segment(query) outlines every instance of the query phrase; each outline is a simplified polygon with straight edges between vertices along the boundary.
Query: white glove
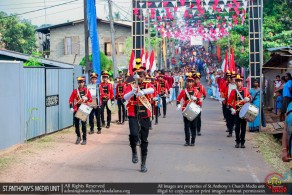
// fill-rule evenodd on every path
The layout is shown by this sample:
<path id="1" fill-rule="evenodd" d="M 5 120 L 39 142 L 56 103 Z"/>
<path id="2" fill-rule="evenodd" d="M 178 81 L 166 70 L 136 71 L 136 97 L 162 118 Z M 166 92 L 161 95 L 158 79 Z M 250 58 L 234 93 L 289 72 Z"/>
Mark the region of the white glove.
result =
<path id="1" fill-rule="evenodd" d="M 176 109 L 177 111 L 181 109 L 181 106 L 182 105 L 178 104 Z"/>
<path id="2" fill-rule="evenodd" d="M 191 96 L 191 100 L 196 101 L 197 99 L 197 97 L 193 96 Z"/>
<path id="3" fill-rule="evenodd" d="M 69 110 L 73 113 L 74 113 L 74 109 L 72 108 Z"/>
<path id="4" fill-rule="evenodd" d="M 231 114 L 234 115 L 236 114 L 236 112 L 234 108 L 229 109 L 231 110 Z"/>
<path id="5" fill-rule="evenodd" d="M 84 96 L 81 98 L 85 101 L 87 101 L 89 99 L 85 96 Z"/>
<path id="6" fill-rule="evenodd" d="M 203 102 L 204 98 L 200 98 L 200 102 Z"/>
<path id="7" fill-rule="evenodd" d="M 143 96 L 145 94 L 143 90 L 141 90 L 137 93 L 137 97 Z"/>
<path id="8" fill-rule="evenodd" d="M 113 101 L 111 101 L 111 103 L 113 106 L 115 102 Z"/>
<path id="9" fill-rule="evenodd" d="M 244 102 L 249 102 L 250 100 L 250 98 L 246 97 L 244 98 Z"/>
<path id="10" fill-rule="evenodd" d="M 132 91 L 131 92 L 133 95 L 136 94 L 138 89 L 136 88 L 132 88 Z"/>

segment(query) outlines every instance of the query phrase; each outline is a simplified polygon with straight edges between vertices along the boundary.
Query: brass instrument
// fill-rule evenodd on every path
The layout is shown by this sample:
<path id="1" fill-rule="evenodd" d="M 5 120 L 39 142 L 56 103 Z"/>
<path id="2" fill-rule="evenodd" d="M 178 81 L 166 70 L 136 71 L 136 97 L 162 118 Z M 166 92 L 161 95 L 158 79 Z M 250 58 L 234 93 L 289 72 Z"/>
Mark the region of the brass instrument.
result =
<path id="1" fill-rule="evenodd" d="M 138 97 L 139 101 L 144 105 L 142 106 L 145 106 L 150 112 L 152 116 L 152 107 L 150 103 L 146 97 L 145 95 Z M 138 91 L 141 90 L 139 86 L 138 87 Z M 131 84 L 132 88 L 134 88 L 133 84 Z"/>

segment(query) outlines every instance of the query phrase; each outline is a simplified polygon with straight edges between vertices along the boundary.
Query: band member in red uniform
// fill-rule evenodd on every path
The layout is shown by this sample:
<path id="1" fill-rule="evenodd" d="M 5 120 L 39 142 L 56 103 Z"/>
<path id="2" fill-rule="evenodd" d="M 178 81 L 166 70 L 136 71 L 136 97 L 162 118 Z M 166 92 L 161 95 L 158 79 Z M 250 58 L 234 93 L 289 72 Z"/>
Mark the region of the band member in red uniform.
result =
<path id="1" fill-rule="evenodd" d="M 86 103 L 88 102 L 92 102 L 92 98 L 90 92 L 87 88 L 84 87 L 85 83 L 85 78 L 81 77 L 79 77 L 77 78 L 78 84 L 78 88 L 73 90 L 69 99 L 69 103 L 71 111 L 75 114 L 73 115 L 76 116 L 75 115 L 82 103 L 88 104 Z M 79 144 L 81 140 L 80 129 L 79 127 L 80 119 L 75 117 L 74 116 L 75 131 L 77 136 L 76 144 Z M 85 122 L 81 121 L 82 127 L 82 145 L 86 145 L 86 120 Z"/>
<path id="2" fill-rule="evenodd" d="M 228 100 L 230 96 L 232 90 L 236 89 L 237 88 L 235 80 L 236 76 L 237 76 L 235 72 L 234 71 L 231 73 L 231 77 L 229 79 L 228 87 L 226 91 L 226 106 L 227 118 L 226 123 L 227 121 L 228 133 L 227 137 L 232 137 L 232 133 L 234 128 L 235 122 L 235 116 L 228 107 Z"/>
<path id="3" fill-rule="evenodd" d="M 124 106 L 125 100 L 123 98 L 125 89 L 125 85 L 126 86 L 123 80 L 123 77 L 119 77 L 118 80 L 119 83 L 117 84 L 116 89 L 116 97 L 118 108 L 118 117 L 119 119 L 118 124 L 124 124 L 125 118 L 125 112 L 126 114 L 125 110 L 126 110 L 125 108 L 125 104 Z"/>
<path id="4" fill-rule="evenodd" d="M 182 98 L 183 99 L 183 103 L 182 112 L 190 101 L 194 101 L 197 104 L 199 105 L 200 97 L 201 94 L 194 88 L 194 78 L 193 78 L 191 73 L 189 73 L 186 78 L 186 83 L 187 81 L 186 88 L 186 89 L 181 91 L 177 99 L 177 110 L 180 110 L 181 108 L 180 102 Z M 186 117 L 183 117 L 184 121 L 185 141 L 186 141 L 185 146 L 194 146 L 195 144 L 197 122 L 197 118 L 196 117 L 193 121 L 189 121 Z M 189 96 L 188 98 L 188 96 L 186 92 L 187 89 Z M 190 130 L 191 131 L 191 141 L 190 139 Z"/>
<path id="5" fill-rule="evenodd" d="M 232 114 L 235 115 L 235 122 L 236 128 L 235 126 L 236 139 L 236 143 L 235 147 L 239 149 L 239 144 L 241 144 L 241 148 L 245 148 L 245 138 L 247 121 L 245 119 L 241 119 L 239 116 L 239 112 L 243 105 L 248 102 L 250 101 L 250 94 L 248 89 L 244 87 L 242 81 L 244 80 L 239 76 L 241 75 L 237 75 L 236 80 L 235 78 L 237 89 L 232 90 L 228 99 L 228 104 L 230 108 Z"/>
<path id="6" fill-rule="evenodd" d="M 226 132 L 229 132 L 229 128 L 228 128 L 229 123 L 228 118 L 228 112 L 230 112 L 231 111 L 227 109 L 228 92 L 228 86 L 230 81 L 231 75 L 230 71 L 228 69 L 225 75 L 225 79 L 221 82 L 220 89 L 221 98 L 223 114 L 226 121 L 226 125 L 227 129 Z"/>
<path id="7" fill-rule="evenodd" d="M 158 125 L 158 117 L 159 113 L 160 99 L 159 95 L 160 87 L 159 83 L 157 81 L 156 77 L 152 76 L 151 79 L 151 83 L 154 89 L 154 93 L 152 101 L 153 111 L 153 115 L 155 115 L 155 125 Z"/>
<path id="8" fill-rule="evenodd" d="M 111 111 L 108 107 L 107 104 L 108 100 L 111 100 L 111 103 L 114 104 L 114 93 L 112 84 L 108 82 L 109 75 L 107 71 L 104 71 L 102 74 L 102 82 L 100 85 L 100 95 L 102 104 L 101 107 L 101 119 L 103 128 L 105 126 L 104 111 L 104 110 L 106 106 L 107 114 L 107 123 L 106 128 L 108 128 L 110 127 L 111 117 Z"/>
<path id="9" fill-rule="evenodd" d="M 159 75 L 159 81 L 158 81 L 160 86 L 160 90 L 159 94 L 162 100 L 163 108 L 163 118 L 166 118 L 167 105 L 166 101 L 166 97 L 169 96 L 170 92 L 169 88 L 168 81 L 163 78 L 164 76 L 164 74 L 162 73 L 160 74 Z"/>
<path id="10" fill-rule="evenodd" d="M 202 108 L 203 100 L 205 99 L 207 95 L 206 91 L 204 87 L 200 82 L 201 77 L 200 73 L 195 73 L 197 74 L 194 74 L 195 83 L 194 86 L 200 94 L 200 101 L 198 103 L 201 107 Z M 200 136 L 201 136 L 201 114 L 202 110 L 201 108 L 201 111 L 198 116 L 197 119 L 197 135 Z"/>
<path id="11" fill-rule="evenodd" d="M 101 127 L 100 110 L 100 95 L 99 86 L 97 83 L 98 74 L 94 73 L 92 73 L 90 74 L 91 82 L 89 86 L 88 84 L 89 91 L 90 89 L 91 91 L 90 86 L 93 86 L 94 93 L 91 93 L 92 97 L 92 100 L 95 100 L 97 107 L 93 107 L 93 108 L 89 116 L 90 133 L 88 134 L 93 134 L 94 132 L 94 116 L 96 117 L 97 125 L 97 133 L 100 134 L 101 132 Z"/>
<path id="12" fill-rule="evenodd" d="M 141 172 L 147 172 L 146 163 L 147 154 L 148 150 L 148 139 L 150 123 L 151 111 L 151 106 L 150 102 L 151 94 L 155 93 L 151 83 L 144 82 L 145 74 L 145 68 L 141 66 L 141 59 L 137 58 L 136 61 L 136 65 L 132 72 L 139 75 L 138 84 L 134 84 L 128 85 L 125 92 L 124 99 L 129 101 L 127 105 L 128 111 L 129 125 L 130 133 L 129 138 L 130 144 L 132 151 L 132 163 L 138 163 L 138 157 L 136 147 L 139 143 L 141 138 L 141 145 L 140 143 L 141 151 Z"/>

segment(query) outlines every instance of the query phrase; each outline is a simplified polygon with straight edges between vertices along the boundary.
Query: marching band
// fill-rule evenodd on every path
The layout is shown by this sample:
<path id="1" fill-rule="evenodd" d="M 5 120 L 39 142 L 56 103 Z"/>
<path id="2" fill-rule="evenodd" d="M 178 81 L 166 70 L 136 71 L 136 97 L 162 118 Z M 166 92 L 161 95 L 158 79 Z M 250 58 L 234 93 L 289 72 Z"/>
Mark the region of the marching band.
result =
<path id="1" fill-rule="evenodd" d="M 107 113 L 106 129 L 110 127 L 111 119 L 111 108 L 116 99 L 118 107 L 118 119 L 117 124 L 123 124 L 127 119 L 129 124 L 129 142 L 132 153 L 132 162 L 136 164 L 139 160 L 136 146 L 140 146 L 141 152 L 141 172 L 147 172 L 146 161 L 148 153 L 148 138 L 149 132 L 152 128 L 152 119 L 157 126 L 159 120 L 161 103 L 163 108 L 163 118 L 166 118 L 167 104 L 167 99 L 170 94 L 170 88 L 163 72 L 159 72 L 158 75 L 151 75 L 145 71 L 146 67 L 141 66 L 141 59 L 137 58 L 135 67 L 132 69 L 133 75 L 128 73 L 123 76 L 122 72 L 117 79 L 118 83 L 115 88 L 115 97 L 114 94 L 114 88 L 112 84 L 108 82 L 109 73 L 105 71 L 101 74 L 102 80 L 101 84 L 97 84 L 98 73 L 90 73 L 90 82 L 85 88 L 85 78 L 81 77 L 77 78 L 78 84 L 78 88 L 74 89 L 69 99 L 70 108 L 74 115 L 75 130 L 77 137 L 76 144 L 80 144 L 81 140 L 79 125 L 81 120 L 82 130 L 82 145 L 86 145 L 86 126 L 87 116 L 89 116 L 90 135 L 94 133 L 94 116 L 96 120 L 97 134 L 101 134 L 101 127 L 105 127 L 104 110 L 106 107 Z M 227 70 L 224 76 L 222 72 L 216 77 L 217 91 L 220 103 L 222 104 L 223 117 L 226 122 L 228 137 L 232 137 L 233 128 L 235 129 L 236 141 L 235 148 L 245 148 L 245 138 L 247 122 L 251 122 L 258 116 L 258 109 L 252 104 L 250 92 L 243 85 L 241 76 Z M 185 76 L 185 86 L 176 98 L 177 107 L 177 111 L 181 110 L 183 117 L 185 138 L 185 142 L 184 146 L 195 146 L 196 135 L 201 136 L 201 129 L 202 121 L 201 117 L 203 102 L 207 95 L 206 88 L 200 83 L 201 75 L 191 68 Z"/>

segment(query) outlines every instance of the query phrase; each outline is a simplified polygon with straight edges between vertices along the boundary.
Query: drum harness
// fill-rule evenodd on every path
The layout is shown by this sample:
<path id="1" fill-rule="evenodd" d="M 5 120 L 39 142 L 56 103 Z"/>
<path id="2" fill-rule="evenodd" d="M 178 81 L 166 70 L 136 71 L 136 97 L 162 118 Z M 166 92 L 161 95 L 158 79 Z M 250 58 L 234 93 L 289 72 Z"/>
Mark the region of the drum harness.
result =
<path id="1" fill-rule="evenodd" d="M 239 103 L 241 103 L 243 100 L 244 102 L 244 99 L 240 93 L 239 92 L 237 88 L 235 89 L 238 95 L 241 99 L 242 100 L 237 104 L 236 105 L 236 106 L 240 104 Z M 241 107 L 236 110 L 237 111 L 241 111 L 239 110 L 243 107 Z"/>

